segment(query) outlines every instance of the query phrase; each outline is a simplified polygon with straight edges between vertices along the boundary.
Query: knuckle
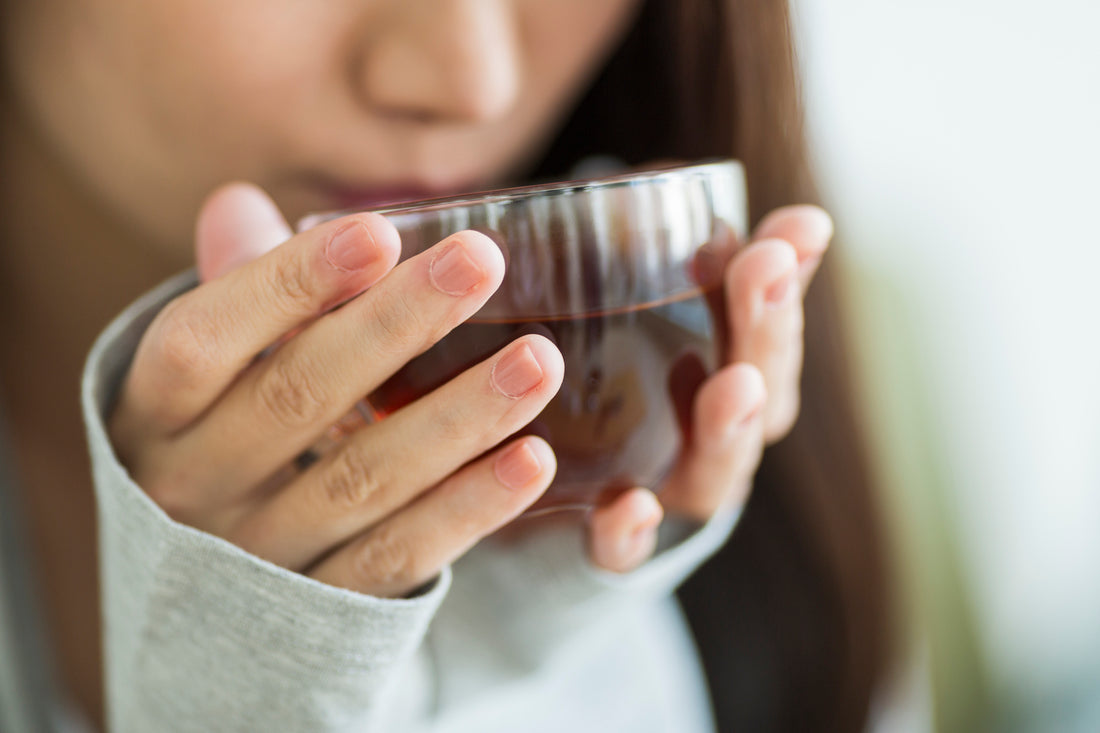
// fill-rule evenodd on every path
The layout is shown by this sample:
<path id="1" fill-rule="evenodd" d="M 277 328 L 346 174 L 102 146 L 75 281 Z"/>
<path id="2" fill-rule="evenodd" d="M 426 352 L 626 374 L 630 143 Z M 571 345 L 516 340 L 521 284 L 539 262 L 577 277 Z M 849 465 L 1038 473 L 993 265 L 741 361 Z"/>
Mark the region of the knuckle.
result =
<path id="1" fill-rule="evenodd" d="M 178 379 L 190 376 L 200 376 L 214 369 L 218 363 L 218 330 L 216 321 L 208 315 L 188 306 L 184 299 L 176 299 L 168 304 L 160 313 L 158 326 L 152 330 L 153 348 L 159 356 L 162 367 Z"/>
<path id="2" fill-rule="evenodd" d="M 355 509 L 368 504 L 378 493 L 381 485 L 375 466 L 359 451 L 349 445 L 339 452 L 332 464 L 326 469 L 321 479 L 322 496 L 327 505 L 345 509 Z"/>
<path id="3" fill-rule="evenodd" d="M 322 419 L 326 413 L 327 401 L 323 391 L 304 366 L 297 362 L 287 359 L 273 361 L 259 378 L 256 388 L 260 404 L 265 413 L 283 428 L 296 429 L 311 426 Z"/>
<path id="4" fill-rule="evenodd" d="M 455 537 L 479 540 L 485 536 L 493 526 L 500 526 L 511 514 L 512 505 L 506 501 L 496 505 L 484 506 L 470 503 L 462 504 L 453 507 L 448 517 L 448 533 Z"/>
<path id="5" fill-rule="evenodd" d="M 299 315 L 304 312 L 312 312 L 316 304 L 316 288 L 308 266 L 298 257 L 290 257 L 280 260 L 274 264 L 273 271 L 271 276 L 274 284 L 275 301 L 277 305 L 291 315 Z"/>
<path id="6" fill-rule="evenodd" d="M 383 340 L 383 347 L 389 351 L 399 353 L 411 351 L 419 351 L 426 341 L 425 328 L 418 313 L 406 295 L 399 293 L 392 293 L 386 297 L 375 299 L 371 311 L 371 318 Z"/>
<path id="7" fill-rule="evenodd" d="M 433 432 L 438 439 L 449 444 L 466 442 L 474 435 L 477 429 L 467 413 L 462 409 L 455 407 L 440 410 L 434 415 L 433 426 Z"/>
<path id="8" fill-rule="evenodd" d="M 355 554 L 353 572 L 356 579 L 365 587 L 378 586 L 387 587 L 414 582 L 419 579 L 417 562 L 407 543 L 389 528 L 381 527 L 373 532 Z"/>

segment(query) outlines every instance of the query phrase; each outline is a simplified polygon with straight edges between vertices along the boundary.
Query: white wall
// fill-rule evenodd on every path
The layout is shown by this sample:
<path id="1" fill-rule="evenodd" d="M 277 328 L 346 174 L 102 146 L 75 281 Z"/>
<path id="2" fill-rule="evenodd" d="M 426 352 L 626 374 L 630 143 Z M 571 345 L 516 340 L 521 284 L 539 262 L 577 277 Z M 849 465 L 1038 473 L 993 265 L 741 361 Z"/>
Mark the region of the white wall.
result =
<path id="1" fill-rule="evenodd" d="M 854 290 L 850 295 L 873 396 L 872 410 L 897 508 L 909 525 L 911 554 L 923 593 L 956 593 L 955 612 L 970 612 L 978 652 L 1004 723 L 1022 729 L 1100 731 L 1100 0 L 795 0 L 813 145 L 822 191 L 838 220 Z M 954 549 L 958 587 L 942 581 L 944 548 Z"/>

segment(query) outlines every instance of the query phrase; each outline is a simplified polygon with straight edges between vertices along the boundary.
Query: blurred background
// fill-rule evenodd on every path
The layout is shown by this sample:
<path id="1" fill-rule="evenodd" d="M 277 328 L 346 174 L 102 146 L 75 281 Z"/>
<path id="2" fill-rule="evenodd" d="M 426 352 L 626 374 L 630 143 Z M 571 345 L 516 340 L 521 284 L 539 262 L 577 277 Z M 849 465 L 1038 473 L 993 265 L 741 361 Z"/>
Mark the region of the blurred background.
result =
<path id="1" fill-rule="evenodd" d="M 889 488 L 890 512 L 902 538 L 909 611 L 918 630 L 914 643 L 935 705 L 930 713 L 940 731 L 1100 731 L 1100 283 L 1100 183 L 1100 1 L 928 0 L 793 0 L 800 42 L 812 148 L 824 198 L 837 219 L 845 266 L 847 303 L 853 323 L 880 475 Z"/>

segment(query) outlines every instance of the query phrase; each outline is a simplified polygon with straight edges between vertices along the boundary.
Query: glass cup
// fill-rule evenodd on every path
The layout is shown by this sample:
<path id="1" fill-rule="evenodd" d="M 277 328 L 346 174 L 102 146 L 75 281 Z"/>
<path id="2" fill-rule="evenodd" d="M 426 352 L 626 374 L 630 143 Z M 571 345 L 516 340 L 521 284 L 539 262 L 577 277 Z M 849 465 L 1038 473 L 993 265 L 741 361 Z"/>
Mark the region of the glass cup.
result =
<path id="1" fill-rule="evenodd" d="M 533 509 L 588 508 L 606 493 L 639 486 L 657 490 L 677 459 L 689 430 L 691 402 L 701 382 L 724 362 L 728 347 L 722 276 L 726 263 L 746 239 L 747 201 L 743 170 L 737 161 L 724 160 L 631 172 L 602 178 L 529 186 L 402 204 L 376 210 L 395 225 L 402 239 L 402 260 L 416 255 L 457 231 L 474 230 L 487 234 L 503 251 L 507 269 L 501 286 L 479 312 L 388 379 L 330 432 L 331 441 L 367 422 L 380 420 L 493 354 L 519 336 L 535 332 L 552 340 L 564 355 L 565 371 L 562 388 L 539 416 L 519 433 L 543 436 L 557 453 L 558 469 L 553 483 Z M 302 230 L 352 211 L 311 215 L 299 223 Z"/>

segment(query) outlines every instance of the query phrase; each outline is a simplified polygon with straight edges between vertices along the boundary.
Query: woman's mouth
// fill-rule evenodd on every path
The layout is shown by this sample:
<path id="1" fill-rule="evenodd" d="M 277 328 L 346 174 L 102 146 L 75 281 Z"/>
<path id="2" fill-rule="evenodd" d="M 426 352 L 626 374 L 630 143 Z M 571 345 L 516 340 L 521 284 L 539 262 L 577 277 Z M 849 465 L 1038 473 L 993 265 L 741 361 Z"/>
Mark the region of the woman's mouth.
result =
<path id="1" fill-rule="evenodd" d="M 432 186 L 414 182 L 392 183 L 377 185 L 350 185 L 330 179 L 315 181 L 311 187 L 313 193 L 296 226 L 299 230 L 312 226 L 322 219 L 336 212 L 348 213 L 377 210 L 400 204 L 457 195 L 479 190 L 475 185 L 466 186 Z"/>

